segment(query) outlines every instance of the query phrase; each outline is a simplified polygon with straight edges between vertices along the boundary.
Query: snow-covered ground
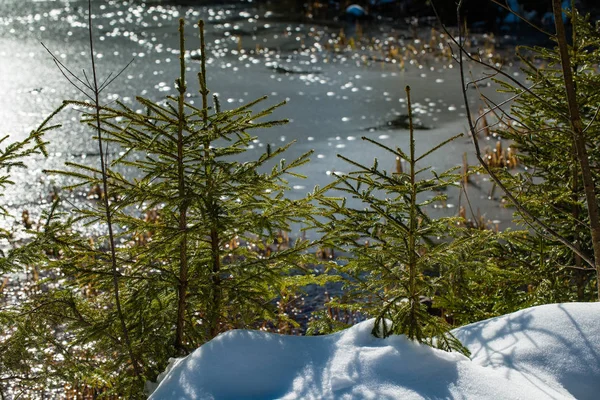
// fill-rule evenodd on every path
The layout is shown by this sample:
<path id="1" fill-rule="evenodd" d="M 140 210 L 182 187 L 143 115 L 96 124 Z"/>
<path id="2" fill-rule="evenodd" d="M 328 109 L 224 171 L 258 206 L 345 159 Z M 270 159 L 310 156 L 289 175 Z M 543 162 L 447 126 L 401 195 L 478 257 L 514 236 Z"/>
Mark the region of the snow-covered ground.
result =
<path id="1" fill-rule="evenodd" d="M 448 353 L 408 341 L 403 335 L 380 340 L 370 334 L 374 320 L 363 322 L 336 334 L 314 337 L 285 336 L 254 331 L 240 330 L 224 333 L 201 347 L 187 357 L 174 362 L 150 398 L 155 400 L 202 399 L 395 399 L 600 399 L 600 303 L 571 303 L 539 306 L 455 329 L 454 334 L 472 351 L 471 359 L 456 353 Z"/>

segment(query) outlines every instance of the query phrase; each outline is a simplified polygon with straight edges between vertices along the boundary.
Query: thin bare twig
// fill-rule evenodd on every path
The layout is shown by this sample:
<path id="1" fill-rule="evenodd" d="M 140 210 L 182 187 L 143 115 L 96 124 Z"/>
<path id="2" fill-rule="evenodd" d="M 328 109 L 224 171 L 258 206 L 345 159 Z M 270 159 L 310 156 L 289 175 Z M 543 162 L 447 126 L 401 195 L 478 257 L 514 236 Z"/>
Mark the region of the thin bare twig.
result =
<path id="1" fill-rule="evenodd" d="M 55 63 L 59 65 L 59 69 L 67 71 L 72 77 L 74 79 L 79 82 L 90 90 L 93 90 L 93 88 L 85 82 L 82 80 L 60 61 L 48 48 L 42 41 L 41 44 L 47 51 L 52 57 Z"/>
<path id="2" fill-rule="evenodd" d="M 112 74 L 112 72 L 108 75 L 104 82 L 100 85 L 99 92 L 102 92 L 105 88 L 109 86 L 118 78 L 119 78 L 122 73 L 133 63 L 134 59 L 132 59 L 113 77 L 109 80 Z"/>
<path id="3" fill-rule="evenodd" d="M 55 58 L 54 60 L 55 64 L 61 73 L 69 83 L 84 95 L 91 101 L 93 101 L 93 97 L 92 97 L 86 92 L 70 79 L 61 66 L 61 65 Z M 68 69 L 65 70 L 70 72 Z M 55 56 L 51 54 L 53 57 Z"/>
<path id="4" fill-rule="evenodd" d="M 112 269 L 115 304 L 120 322 L 125 344 L 135 373 L 138 379 L 142 380 L 142 373 L 137 358 L 134 354 L 128 329 L 125 320 L 124 314 L 121 307 L 119 281 L 120 276 L 117 264 L 116 247 L 114 237 L 108 182 L 108 175 L 104 153 L 100 112 L 99 89 L 95 61 L 93 37 L 92 15 L 91 8 L 91 0 L 88 0 L 88 12 L 90 56 L 92 65 L 93 81 L 93 90 L 95 110 L 95 115 L 98 145 L 102 176 L 102 181 L 104 193 L 104 205 L 106 221 L 109 235 L 109 242 L 111 257 L 111 265 Z"/>
<path id="5" fill-rule="evenodd" d="M 103 188 L 105 194 L 104 201 L 105 216 L 109 235 L 109 242 L 111 254 L 111 259 L 115 304 L 120 322 L 125 342 L 136 376 L 141 380 L 142 374 L 137 358 L 135 357 L 121 305 L 119 286 L 119 279 L 120 275 L 117 265 L 116 247 L 114 237 L 112 219 L 112 214 L 109 197 L 108 182 L 107 161 L 105 157 L 106 152 L 103 146 L 102 130 L 100 113 L 103 108 L 100 104 L 99 96 L 101 90 L 105 88 L 117 78 L 131 63 L 127 64 L 114 78 L 109 81 L 106 79 L 101 87 L 98 86 L 97 72 L 95 62 L 93 36 L 92 14 L 91 9 L 91 0 L 88 0 L 88 27 L 90 51 L 90 55 L 92 67 L 92 82 L 88 77 L 84 69 L 83 74 L 85 81 L 75 74 L 54 55 L 44 43 L 41 44 L 51 56 L 58 69 L 68 82 L 90 100 L 93 104 L 101 168 Z M 89 90 L 91 94 L 87 92 L 78 85 L 77 82 Z"/>

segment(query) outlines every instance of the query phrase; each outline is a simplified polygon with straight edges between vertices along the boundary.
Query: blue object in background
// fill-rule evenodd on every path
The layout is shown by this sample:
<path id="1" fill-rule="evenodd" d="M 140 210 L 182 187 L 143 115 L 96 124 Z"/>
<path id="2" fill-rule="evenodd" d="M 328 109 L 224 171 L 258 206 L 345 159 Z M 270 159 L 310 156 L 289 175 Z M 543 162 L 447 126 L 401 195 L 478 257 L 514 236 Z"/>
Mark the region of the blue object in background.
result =
<path id="1" fill-rule="evenodd" d="M 346 9 L 346 14 L 358 18 L 367 16 L 367 14 L 366 10 L 359 5 L 355 4 L 350 4 Z"/>

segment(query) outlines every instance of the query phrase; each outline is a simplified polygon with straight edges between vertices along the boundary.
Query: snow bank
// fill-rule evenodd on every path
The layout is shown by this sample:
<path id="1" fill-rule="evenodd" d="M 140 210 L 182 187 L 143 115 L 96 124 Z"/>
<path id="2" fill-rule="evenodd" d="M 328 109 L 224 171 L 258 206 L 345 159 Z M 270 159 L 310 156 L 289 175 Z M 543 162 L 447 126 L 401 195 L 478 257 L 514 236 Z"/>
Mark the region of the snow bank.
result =
<path id="1" fill-rule="evenodd" d="M 188 356 L 174 363 L 150 399 L 176 400 L 181 399 L 365 399 L 538 399 L 597 398 L 600 388 L 600 303 L 541 306 L 459 328 L 454 332 L 472 352 L 472 360 L 455 353 L 448 353 L 411 342 L 401 335 L 379 340 L 370 334 L 374 320 L 366 321 L 342 332 L 321 337 L 295 337 L 243 330 L 227 332 L 207 343 Z"/>
<path id="2" fill-rule="evenodd" d="M 600 303 L 565 303 L 539 306 L 462 327 L 454 331 L 455 336 L 470 349 L 473 363 L 485 367 L 490 367 L 506 376 L 520 376 L 543 389 L 560 385 L 577 399 L 600 399 Z"/>

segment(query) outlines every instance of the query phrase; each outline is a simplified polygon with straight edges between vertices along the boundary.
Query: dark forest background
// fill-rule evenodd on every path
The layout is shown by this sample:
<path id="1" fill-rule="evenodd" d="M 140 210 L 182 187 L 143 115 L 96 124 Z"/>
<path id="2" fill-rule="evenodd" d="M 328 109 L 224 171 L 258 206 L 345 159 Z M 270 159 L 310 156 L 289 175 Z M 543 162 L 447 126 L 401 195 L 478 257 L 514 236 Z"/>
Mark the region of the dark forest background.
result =
<path id="1" fill-rule="evenodd" d="M 273 10 L 279 10 L 288 14 L 295 14 L 300 18 L 320 20 L 337 19 L 343 19 L 347 17 L 345 12 L 346 8 L 352 5 L 360 5 L 368 14 L 367 19 L 387 19 L 434 16 L 430 3 L 434 4 L 445 23 L 451 23 L 455 21 L 456 0 L 363 0 L 320 0 L 316 1 L 298 0 L 253 0 L 252 2 L 265 6 Z M 484 26 L 491 30 L 495 30 L 501 27 L 503 19 L 508 15 L 508 11 L 491 1 L 471 0 L 464 0 L 463 6 L 469 25 Z M 527 16 L 532 22 L 543 23 L 544 16 L 551 12 L 551 2 L 547 0 L 509 0 L 505 3 L 501 0 L 498 2 L 505 4 L 512 9 L 519 7 L 518 11 Z M 594 17 L 600 16 L 600 4 L 595 0 L 575 0 L 575 7 L 583 13 L 589 13 Z M 157 0 L 163 3 L 172 3 L 188 5 L 251 2 L 248 0 Z"/>

